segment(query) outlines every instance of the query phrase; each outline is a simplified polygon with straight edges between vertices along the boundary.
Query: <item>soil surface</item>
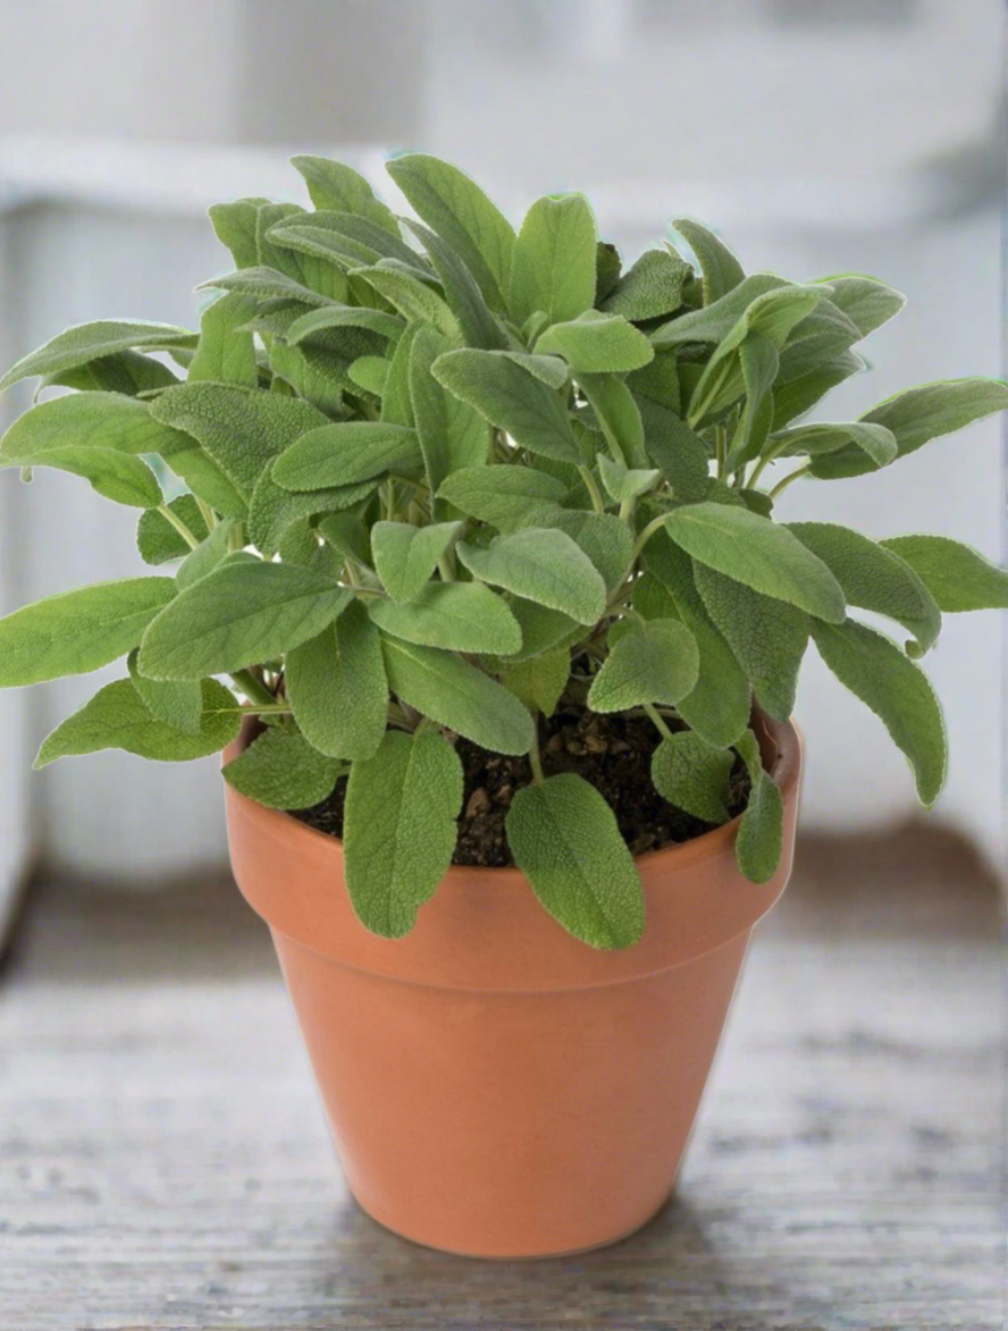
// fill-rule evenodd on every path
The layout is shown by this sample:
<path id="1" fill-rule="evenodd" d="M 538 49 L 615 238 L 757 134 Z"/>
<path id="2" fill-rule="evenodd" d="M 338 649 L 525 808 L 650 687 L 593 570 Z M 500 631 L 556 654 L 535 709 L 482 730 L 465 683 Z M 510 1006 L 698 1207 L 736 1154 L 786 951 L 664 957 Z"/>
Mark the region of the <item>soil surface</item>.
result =
<path id="1" fill-rule="evenodd" d="M 650 761 L 660 737 L 648 718 L 596 714 L 585 710 L 561 707 L 553 717 L 540 724 L 540 741 L 544 775 L 573 772 L 583 777 L 603 795 L 615 814 L 622 835 L 634 855 L 689 840 L 711 830 L 711 825 L 672 806 L 657 793 L 650 780 Z M 505 832 L 505 819 L 515 792 L 532 781 L 528 758 L 491 754 L 461 737 L 456 745 L 464 770 L 464 798 L 453 864 L 504 867 L 513 863 Z M 346 781 L 342 779 L 328 799 L 310 809 L 293 812 L 293 816 L 317 829 L 340 838 L 342 834 Z M 749 776 L 739 758 L 732 773 L 730 809 L 733 817 L 744 809 L 749 793 Z"/>

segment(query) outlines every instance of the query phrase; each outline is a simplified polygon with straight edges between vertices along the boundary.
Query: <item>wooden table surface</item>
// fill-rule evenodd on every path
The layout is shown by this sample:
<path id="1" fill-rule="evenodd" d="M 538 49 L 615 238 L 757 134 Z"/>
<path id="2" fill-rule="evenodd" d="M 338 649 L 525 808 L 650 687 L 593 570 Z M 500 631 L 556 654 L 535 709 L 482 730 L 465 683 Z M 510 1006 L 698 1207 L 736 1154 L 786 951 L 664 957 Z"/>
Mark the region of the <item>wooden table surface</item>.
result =
<path id="1" fill-rule="evenodd" d="M 61 1331 L 65 1328 L 411 1328 L 415 1331 L 533 1331 L 590 1327 L 616 1331 L 755 1331 L 841 1328 L 980 1331 L 1004 1326 L 1003 1006 L 998 890 L 953 840 L 911 830 L 893 841 L 805 844 L 786 900 L 757 936 L 675 1199 L 643 1232 L 608 1251 L 556 1262 L 487 1264 L 445 1256 L 401 1242 L 372 1223 L 351 1203 L 334 1160 L 306 1061 L 263 929 L 220 878 L 153 896 L 122 896 L 87 885 L 52 881 L 37 890 L 23 936 L 0 981 L 0 1327 L 5 1331 Z"/>

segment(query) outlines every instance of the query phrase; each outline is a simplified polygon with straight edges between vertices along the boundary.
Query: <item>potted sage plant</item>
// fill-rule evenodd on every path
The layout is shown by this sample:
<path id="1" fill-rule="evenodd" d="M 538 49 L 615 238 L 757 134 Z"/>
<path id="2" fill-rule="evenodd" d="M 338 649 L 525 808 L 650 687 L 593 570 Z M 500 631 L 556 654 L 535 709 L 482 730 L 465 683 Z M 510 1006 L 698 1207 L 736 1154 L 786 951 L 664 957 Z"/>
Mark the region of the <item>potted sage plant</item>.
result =
<path id="1" fill-rule="evenodd" d="M 222 751 L 233 868 L 243 893 L 269 923 L 352 1189 L 367 1211 L 393 1230 L 436 1247 L 498 1257 L 588 1249 L 634 1230 L 671 1190 L 753 926 L 785 888 L 794 842 L 801 748 L 790 720 L 799 670 L 810 641 L 833 673 L 879 717 L 910 763 L 920 800 L 930 806 L 942 787 L 947 748 L 939 704 L 920 665 L 948 613 L 1008 605 L 1008 575 L 961 543 L 918 533 L 877 541 L 836 524 L 780 521 L 776 502 L 789 485 L 866 475 L 1008 404 L 1005 385 L 976 378 L 911 387 L 849 423 L 806 418 L 830 389 L 865 367 L 854 346 L 902 308 L 900 294 L 860 274 L 799 283 L 744 269 L 714 233 L 689 220 L 626 268 L 579 193 L 539 199 L 517 230 L 469 177 L 439 159 L 411 153 L 387 168 L 416 215 L 400 219 L 351 168 L 318 157 L 295 157 L 314 209 L 247 197 L 209 212 L 234 269 L 211 280 L 198 332 L 161 324 L 105 321 L 72 328 L 21 360 L 2 380 L 73 390 L 35 401 L 0 443 L 2 466 L 73 471 L 109 500 L 137 508 L 139 557 L 157 572 L 63 592 L 0 620 L 0 686 L 24 686 L 125 661 L 122 673 L 43 741 L 36 765 L 113 746 L 150 759 L 176 762 Z M 892 620 L 895 637 L 860 622 L 860 610 Z"/>

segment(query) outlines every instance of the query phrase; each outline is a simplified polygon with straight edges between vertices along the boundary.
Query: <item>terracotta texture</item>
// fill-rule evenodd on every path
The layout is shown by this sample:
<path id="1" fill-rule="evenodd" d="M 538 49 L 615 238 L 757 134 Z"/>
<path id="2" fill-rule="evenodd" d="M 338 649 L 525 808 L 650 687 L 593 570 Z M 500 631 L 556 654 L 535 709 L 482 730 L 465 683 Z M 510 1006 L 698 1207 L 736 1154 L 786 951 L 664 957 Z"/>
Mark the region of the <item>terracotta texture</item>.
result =
<path id="1" fill-rule="evenodd" d="M 269 924 L 350 1185 L 361 1205 L 381 1224 L 415 1241 L 451 1251 L 488 1257 L 541 1256 L 581 1250 L 617 1240 L 647 1221 L 671 1191 L 737 981 L 752 927 L 781 894 L 790 872 L 797 812 L 800 747 L 794 728 L 766 722 L 761 737 L 765 761 L 784 792 L 786 849 L 774 880 L 758 888 L 742 878 L 733 861 L 734 822 L 687 844 L 647 854 L 638 861 L 647 897 L 647 928 L 641 943 L 625 952 L 598 952 L 571 938 L 539 905 L 518 870 L 452 867 L 409 937 L 389 941 L 366 932 L 355 916 L 343 883 L 342 844 L 287 816 L 264 808 L 225 787 L 234 874 L 245 897 Z"/>

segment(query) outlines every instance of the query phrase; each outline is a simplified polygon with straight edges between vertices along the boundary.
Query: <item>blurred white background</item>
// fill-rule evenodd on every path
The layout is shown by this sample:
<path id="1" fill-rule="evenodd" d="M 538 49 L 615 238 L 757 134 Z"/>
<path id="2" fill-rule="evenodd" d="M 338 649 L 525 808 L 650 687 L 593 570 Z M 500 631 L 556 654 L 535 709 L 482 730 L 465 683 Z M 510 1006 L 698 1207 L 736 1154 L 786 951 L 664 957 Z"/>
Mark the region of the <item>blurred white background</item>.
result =
<path id="1" fill-rule="evenodd" d="M 73 321 L 122 315 L 194 325 L 197 282 L 229 266 L 203 215 L 211 202 L 248 193 L 302 199 L 299 179 L 284 163 L 294 150 L 342 156 L 379 180 L 387 151 L 416 146 L 468 168 L 515 218 L 537 193 L 579 187 L 595 202 L 602 231 L 630 256 L 663 237 L 666 218 L 693 213 L 719 228 L 749 270 L 774 269 L 799 280 L 848 269 L 873 273 L 908 293 L 908 311 L 867 345 L 876 368 L 837 392 L 821 416 L 860 411 L 898 389 L 936 377 L 1000 373 L 1000 217 L 1005 184 L 999 0 L 705 0 L 285 0 L 213 0 L 184 4 L 159 0 L 0 0 L 0 359 L 5 365 Z M 0 894 L 32 858 L 137 883 L 224 859 L 224 836 L 214 763 L 178 770 L 111 753 L 28 774 L 37 740 L 97 687 L 89 678 L 0 697 Z M 957 536 L 998 557 L 1003 503 L 999 423 L 988 421 L 861 481 L 792 486 L 781 512 L 843 521 L 879 536 L 923 529 Z M 6 472 L 0 475 L 0 610 L 92 579 L 140 572 L 130 512 L 97 499 L 74 478 L 47 472 L 26 489 Z M 910 776 L 878 722 L 833 682 L 810 649 L 797 715 L 808 742 L 804 826 L 839 831 L 886 826 L 913 814 Z M 1001 627 L 994 615 L 951 618 L 928 668 L 947 707 L 952 753 L 949 785 L 936 813 L 1000 861 Z M 19 390 L 0 405 L 5 421 L 28 402 Z"/>

